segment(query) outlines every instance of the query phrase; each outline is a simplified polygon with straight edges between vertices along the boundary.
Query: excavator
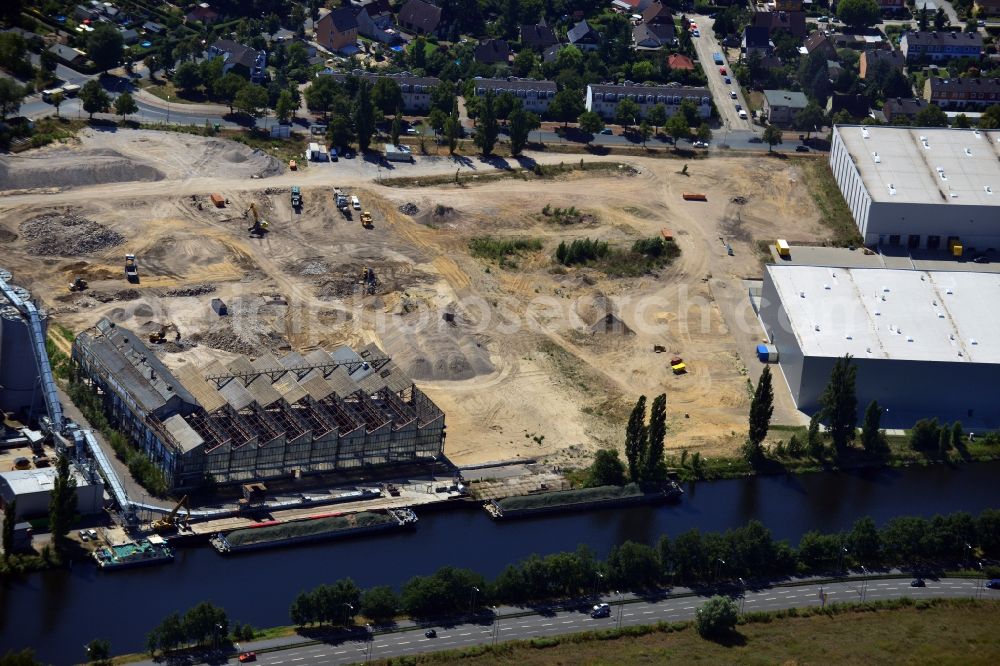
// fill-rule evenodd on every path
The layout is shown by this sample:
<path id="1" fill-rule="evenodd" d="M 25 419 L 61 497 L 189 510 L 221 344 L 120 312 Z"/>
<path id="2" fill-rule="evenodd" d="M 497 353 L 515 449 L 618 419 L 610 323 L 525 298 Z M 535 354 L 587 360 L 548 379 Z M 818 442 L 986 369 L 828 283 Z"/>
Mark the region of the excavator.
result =
<path id="1" fill-rule="evenodd" d="M 255 202 L 251 202 L 248 208 L 244 212 L 243 216 L 246 217 L 252 214 L 253 225 L 247 229 L 252 237 L 262 238 L 268 230 L 268 221 L 260 219 Z"/>
<path id="2" fill-rule="evenodd" d="M 151 527 L 153 531 L 159 533 L 171 531 L 178 528 L 179 524 L 184 525 L 190 520 L 191 514 L 187 495 L 184 495 L 169 514 L 152 522 Z M 182 507 L 186 510 L 186 517 L 182 520 L 178 522 L 177 515 Z"/>
<path id="3" fill-rule="evenodd" d="M 81 277 L 77 276 L 69 285 L 69 292 L 78 292 L 86 290 L 89 286 L 87 281 Z"/>
<path id="4" fill-rule="evenodd" d="M 172 329 L 175 333 L 174 341 L 179 341 L 181 337 L 179 329 L 174 323 L 168 323 L 164 325 L 161 325 L 160 329 L 149 334 L 149 339 L 150 343 L 159 344 L 165 342 L 167 333 Z"/>

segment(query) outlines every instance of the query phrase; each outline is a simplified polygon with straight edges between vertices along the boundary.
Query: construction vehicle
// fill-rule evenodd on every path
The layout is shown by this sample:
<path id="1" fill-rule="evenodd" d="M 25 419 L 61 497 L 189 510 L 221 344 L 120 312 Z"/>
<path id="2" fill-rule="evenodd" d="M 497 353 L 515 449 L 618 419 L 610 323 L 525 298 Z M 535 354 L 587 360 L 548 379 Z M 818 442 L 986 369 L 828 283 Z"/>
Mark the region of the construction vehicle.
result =
<path id="1" fill-rule="evenodd" d="M 86 290 L 89 286 L 87 281 L 81 277 L 77 276 L 69 285 L 69 292 L 77 292 Z"/>
<path id="2" fill-rule="evenodd" d="M 297 170 L 297 164 L 296 160 L 292 159 L 290 160 L 289 161 L 289 169 L 294 171 Z"/>
<path id="3" fill-rule="evenodd" d="M 190 520 L 191 513 L 187 494 L 181 498 L 169 514 L 152 522 L 151 527 L 153 531 L 158 533 L 171 531 L 179 527 L 178 523 L 185 524 Z M 181 521 L 177 521 L 177 515 L 182 506 L 186 512 L 186 517 Z"/>
<path id="4" fill-rule="evenodd" d="M 247 228 L 251 236 L 262 237 L 268 230 L 268 221 L 260 219 L 255 203 L 251 202 L 249 206 L 243 214 L 244 218 L 252 214 L 253 225 Z"/>
<path id="5" fill-rule="evenodd" d="M 162 325 L 160 329 L 149 334 L 148 338 L 150 343 L 157 344 L 165 342 L 167 333 L 172 329 L 175 331 L 174 341 L 179 341 L 181 337 L 180 331 L 176 325 L 172 323 L 167 323 L 169 324 Z"/>
<path id="6" fill-rule="evenodd" d="M 361 271 L 359 277 L 359 282 L 362 286 L 364 291 L 369 294 L 374 294 L 377 281 L 374 270 L 367 266 L 364 266 Z"/>
<path id="7" fill-rule="evenodd" d="M 302 201 L 301 192 L 299 186 L 292 186 L 291 191 L 291 204 L 294 209 L 299 209 L 302 205 Z"/>
<path id="8" fill-rule="evenodd" d="M 349 211 L 350 209 L 348 199 L 347 197 L 340 188 L 334 188 L 334 195 L 336 206 L 339 210 L 344 211 Z"/>
<path id="9" fill-rule="evenodd" d="M 124 271 L 127 281 L 134 283 L 137 283 L 139 280 L 136 259 L 134 254 L 127 254 L 125 257 L 125 262 Z"/>
<path id="10" fill-rule="evenodd" d="M 372 214 L 368 211 L 363 211 L 360 217 L 362 226 L 367 229 L 373 228 Z"/>

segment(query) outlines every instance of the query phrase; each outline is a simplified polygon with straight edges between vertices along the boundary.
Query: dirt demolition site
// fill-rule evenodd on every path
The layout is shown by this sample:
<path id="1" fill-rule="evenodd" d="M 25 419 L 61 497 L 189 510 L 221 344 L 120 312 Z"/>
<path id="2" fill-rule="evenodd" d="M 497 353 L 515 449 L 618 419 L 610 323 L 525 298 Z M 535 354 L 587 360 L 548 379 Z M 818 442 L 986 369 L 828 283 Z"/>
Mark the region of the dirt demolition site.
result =
<path id="1" fill-rule="evenodd" d="M 760 261 L 753 247 L 758 239 L 813 240 L 827 236 L 795 162 L 750 157 L 691 161 L 684 176 L 681 161 L 644 158 L 586 158 L 624 162 L 633 167 L 565 176 L 545 181 L 509 179 L 468 186 L 384 187 L 375 182 L 373 165 L 352 159 L 292 173 L 266 155 L 236 143 L 172 133 L 120 131 L 112 135 L 86 134 L 77 145 L 0 159 L 0 235 L 5 252 L 1 263 L 44 304 L 54 322 L 77 333 L 105 316 L 146 336 L 170 325 L 165 342 L 151 346 L 171 368 L 246 355 L 375 342 L 385 350 L 447 414 L 446 455 L 458 465 L 531 457 L 559 466 L 585 465 L 596 448 L 621 445 L 625 420 L 638 394 L 668 393 L 669 447 L 711 454 L 736 451 L 746 426 L 747 382 L 760 372 L 753 348 L 763 337 L 748 301 L 745 280 L 760 278 Z M 683 253 L 669 268 L 635 278 L 610 278 L 592 268 L 560 268 L 551 257 L 560 241 L 588 237 L 626 248 L 636 239 L 656 236 L 669 228 Z M 503 266 L 470 255 L 469 240 L 483 236 L 541 239 L 543 249 L 512 256 Z M 373 228 L 363 228 L 358 210 L 349 221 L 333 204 L 333 185 L 358 196 L 373 216 Z M 425 158 L 395 169 L 393 176 L 454 173 L 455 161 Z M 546 205 L 586 212 L 581 222 L 561 225 L 541 212 Z M 251 238 L 244 212 L 252 202 L 270 227 L 262 238 Z M 775 421 L 798 422 L 787 392 L 778 390 Z M 124 254 L 136 254 L 141 282 L 129 285 L 123 277 Z M 304 201 L 300 213 L 290 207 L 290 186 L 300 185 Z M 688 373 L 674 376 L 668 363 L 673 356 L 683 357 Z M 209 304 L 216 297 L 228 304 L 229 316 L 219 317 Z M 77 276 L 90 282 L 87 291 L 70 292 L 67 286 Z M 542 155 L 538 161 L 573 163 L 572 155 Z M 682 192 L 705 192 L 708 202 L 683 201 Z M 215 191 L 229 200 L 225 208 L 214 207 L 208 196 Z M 375 272 L 374 286 L 360 281 L 365 267 Z"/>

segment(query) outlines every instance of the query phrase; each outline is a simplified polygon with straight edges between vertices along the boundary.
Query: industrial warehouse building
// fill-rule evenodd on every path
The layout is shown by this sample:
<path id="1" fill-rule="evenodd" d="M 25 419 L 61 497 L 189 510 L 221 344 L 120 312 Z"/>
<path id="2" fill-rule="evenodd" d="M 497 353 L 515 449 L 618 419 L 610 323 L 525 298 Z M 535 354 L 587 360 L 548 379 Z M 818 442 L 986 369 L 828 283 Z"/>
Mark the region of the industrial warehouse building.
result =
<path id="1" fill-rule="evenodd" d="M 1000 247 L 1000 131 L 982 131 L 974 129 L 951 129 L 839 125 L 834 128 L 830 159 L 830 165 L 866 245 L 893 246 L 912 249 L 948 249 L 955 243 L 962 245 L 966 254 Z"/>
<path id="2" fill-rule="evenodd" d="M 32 341 L 29 320 L 0 291 L 0 412 L 12 413 L 29 423 L 45 413 L 45 403 Z M 12 290 L 24 302 L 31 301 L 31 295 L 25 288 L 11 284 L 12 277 L 9 271 L 0 268 L 0 281 L 6 289 Z M 43 336 L 47 326 L 47 316 L 43 310 L 39 310 L 39 322 Z"/>
<path id="3" fill-rule="evenodd" d="M 982 272 L 855 269 L 789 265 L 766 267 L 761 295 L 759 314 L 768 336 L 777 349 L 779 364 L 797 407 L 806 412 L 815 412 L 835 361 L 850 353 L 857 368 L 857 391 L 859 414 L 874 399 L 887 411 L 882 422 L 892 427 L 911 426 L 917 419 L 935 417 L 981 427 L 1000 426 L 1000 406 L 995 387 L 1000 373 L 1000 311 L 993 305 L 1000 302 L 1000 274 Z"/>
<path id="4" fill-rule="evenodd" d="M 85 378 L 100 390 L 109 419 L 149 455 L 164 473 L 173 490 L 199 487 L 209 476 L 220 484 L 371 467 L 431 461 L 442 454 L 445 432 L 444 413 L 373 344 L 357 352 L 345 346 L 330 352 L 315 350 L 303 356 L 294 351 L 280 358 L 268 353 L 253 360 L 241 356 L 224 366 L 216 360 L 202 370 L 187 364 L 175 373 L 166 368 L 134 333 L 103 319 L 92 329 L 78 335 L 72 353 Z"/>
<path id="5" fill-rule="evenodd" d="M 16 499 L 16 519 L 32 518 L 48 515 L 51 494 L 58 472 L 54 466 L 45 468 L 0 472 L 0 502 L 5 507 Z M 88 479 L 72 464 L 69 472 L 76 482 L 77 512 L 84 516 L 101 512 L 104 505 L 103 486 Z"/>

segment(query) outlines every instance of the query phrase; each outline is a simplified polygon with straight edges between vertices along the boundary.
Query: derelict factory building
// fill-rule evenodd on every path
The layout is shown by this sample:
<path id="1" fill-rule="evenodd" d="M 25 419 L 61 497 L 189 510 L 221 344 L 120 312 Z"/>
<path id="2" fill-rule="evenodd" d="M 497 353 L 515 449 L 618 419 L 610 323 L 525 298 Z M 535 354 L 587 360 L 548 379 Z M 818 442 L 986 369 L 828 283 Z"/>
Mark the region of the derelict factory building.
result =
<path id="1" fill-rule="evenodd" d="M 787 265 L 765 267 L 759 314 L 767 333 L 778 352 L 779 364 L 798 409 L 815 412 L 835 361 L 850 353 L 857 368 L 857 391 L 859 415 L 873 399 L 888 411 L 883 422 L 910 427 L 918 418 L 936 418 L 992 427 L 1000 426 L 1000 406 L 996 388 L 1000 370 L 1000 311 L 993 305 L 1000 302 L 1000 274 L 981 272 L 855 269 Z"/>
<path id="2" fill-rule="evenodd" d="M 830 158 L 830 166 L 866 245 L 893 246 L 912 249 L 948 250 L 957 243 L 967 252 L 1000 248 L 1000 131 L 953 129 L 838 125 L 834 127 Z"/>
<path id="3" fill-rule="evenodd" d="M 379 349 L 371 344 L 357 352 L 345 346 L 330 352 L 315 350 L 304 355 L 293 352 L 279 358 L 267 353 L 253 360 L 241 356 L 224 366 L 216 360 L 202 370 L 187 364 L 175 373 L 166 368 L 135 334 L 103 318 L 94 328 L 80 334 L 73 344 L 73 356 L 83 374 L 100 393 L 111 423 L 130 437 L 161 468 L 173 490 L 198 487 L 210 475 L 218 483 L 242 482 L 383 465 L 429 462 L 442 454 L 445 428 L 443 412 Z"/>

